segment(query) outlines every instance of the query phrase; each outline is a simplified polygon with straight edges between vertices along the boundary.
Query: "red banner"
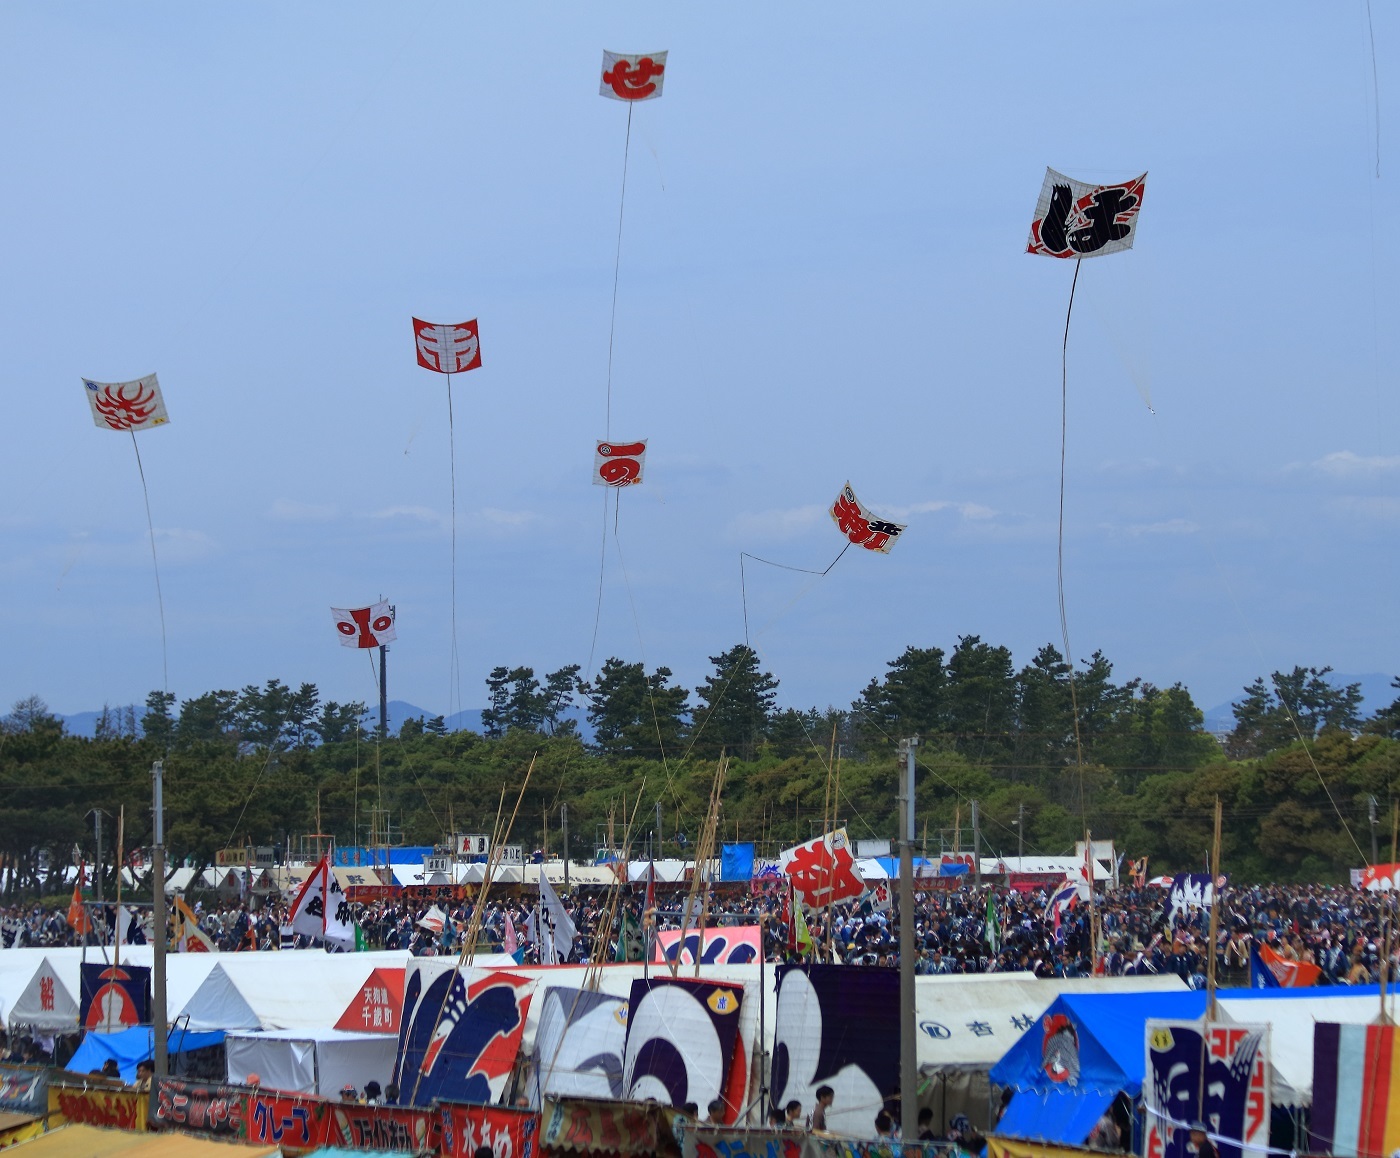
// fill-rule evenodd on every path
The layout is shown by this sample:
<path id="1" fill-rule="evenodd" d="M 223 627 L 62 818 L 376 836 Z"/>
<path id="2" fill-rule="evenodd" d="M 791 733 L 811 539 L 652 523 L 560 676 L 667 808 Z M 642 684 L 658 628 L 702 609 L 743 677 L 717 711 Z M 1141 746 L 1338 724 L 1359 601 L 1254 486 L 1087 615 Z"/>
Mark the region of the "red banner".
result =
<path id="1" fill-rule="evenodd" d="M 327 1144 L 329 1114 L 327 1101 L 317 1097 L 255 1091 L 248 1096 L 246 1142 L 280 1146 L 285 1154 L 312 1150 Z"/>
<path id="2" fill-rule="evenodd" d="M 445 1102 L 438 1105 L 441 1118 L 441 1154 L 446 1158 L 473 1158 L 478 1147 L 489 1146 L 496 1158 L 529 1158 L 538 1150 L 539 1115 L 534 1111 L 503 1107 Z"/>
<path id="3" fill-rule="evenodd" d="M 227 1139 L 243 1139 L 247 1131 L 247 1100 L 249 1091 L 243 1088 L 221 1085 L 217 1086 L 166 1078 L 158 1079 L 155 1118 L 166 1126 L 210 1134 Z"/>
<path id="4" fill-rule="evenodd" d="M 638 1104 L 574 1099 L 559 1101 L 546 1099 L 539 1140 L 550 1150 L 595 1151 L 614 1152 L 624 1156 L 656 1154 L 660 1136 L 657 1107 Z"/>
<path id="5" fill-rule="evenodd" d="M 392 1106 L 372 1106 L 331 1102 L 326 1139 L 327 1145 L 352 1150 L 408 1152 L 415 1154 L 427 1151 L 438 1152 L 442 1121 L 436 1111 Z"/>

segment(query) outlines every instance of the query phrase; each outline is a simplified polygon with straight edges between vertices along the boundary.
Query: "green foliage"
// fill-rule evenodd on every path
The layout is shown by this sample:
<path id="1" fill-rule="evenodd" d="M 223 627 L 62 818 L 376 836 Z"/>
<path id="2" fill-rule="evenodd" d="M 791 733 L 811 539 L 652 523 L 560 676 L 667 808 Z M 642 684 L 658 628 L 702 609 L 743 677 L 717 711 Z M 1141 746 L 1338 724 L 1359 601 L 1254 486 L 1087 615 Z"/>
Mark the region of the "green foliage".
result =
<path id="1" fill-rule="evenodd" d="M 90 809 L 124 815 L 128 850 L 150 843 L 150 762 L 164 758 L 170 859 L 203 867 L 228 845 L 296 843 L 297 833 L 328 832 L 344 845 L 367 841 L 374 809 L 398 842 L 431 843 L 455 831 L 488 831 L 519 804 L 512 840 L 528 847 L 558 846 L 558 805 L 569 803 L 572 856 L 589 857 L 612 817 L 614 841 L 640 848 L 655 834 L 657 855 L 680 855 L 675 835 L 701 831 L 717 754 L 731 755 L 721 823 L 725 839 L 757 840 L 768 856 L 835 821 L 857 837 L 894 835 L 898 775 L 893 740 L 920 735 L 916 822 L 934 854 L 957 841 L 970 847 L 970 801 L 978 800 L 984 853 L 1066 854 L 1087 828 L 1161 871 L 1197 869 L 1208 854 L 1214 800 L 1224 802 L 1224 860 L 1236 881 L 1344 880 L 1346 869 L 1362 862 L 1370 797 L 1385 809 L 1400 796 L 1400 699 L 1358 729 L 1358 689 L 1328 686 L 1325 669 L 1297 668 L 1246 688 L 1226 751 L 1203 728 L 1202 715 L 1184 686 L 1115 681 L 1111 663 L 1097 651 L 1076 670 L 1072 695 L 1065 657 L 1048 644 L 1017 670 L 1009 650 L 967 634 L 951 649 L 908 647 L 845 710 L 777 708 L 777 681 L 744 644 L 712 657 L 714 672 L 694 693 L 672 684 L 672 672 L 610 657 L 587 684 L 571 664 L 538 680 L 530 667 L 496 667 L 488 680 L 487 735 L 448 731 L 443 717 L 407 721 L 396 737 L 373 738 L 364 728 L 365 704 L 322 702 L 315 685 L 279 682 L 206 692 L 180 703 L 163 691 L 147 697 L 139 736 L 134 711 L 107 711 L 93 740 L 70 736 L 37 696 L 21 700 L 0 725 L 0 859 L 11 892 L 62 892 L 58 871 L 74 859 L 95 860 Z M 578 694 L 595 736 L 585 745 L 562 716 Z M 116 827 L 108 820 L 108 865 Z"/>

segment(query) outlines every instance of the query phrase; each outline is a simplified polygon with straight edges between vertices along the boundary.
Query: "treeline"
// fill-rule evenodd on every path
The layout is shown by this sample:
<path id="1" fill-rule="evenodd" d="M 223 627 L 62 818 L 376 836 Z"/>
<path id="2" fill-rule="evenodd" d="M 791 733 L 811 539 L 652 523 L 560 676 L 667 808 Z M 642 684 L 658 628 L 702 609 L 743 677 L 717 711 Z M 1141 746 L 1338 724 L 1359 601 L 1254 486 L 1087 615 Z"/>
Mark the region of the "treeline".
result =
<path id="1" fill-rule="evenodd" d="M 816 834 L 831 815 L 857 838 L 894 836 L 897 739 L 920 736 L 917 823 L 928 853 L 971 844 L 971 801 L 977 800 L 984 854 L 1065 854 L 1086 828 L 1161 872 L 1198 867 L 1207 853 L 1214 798 L 1225 801 L 1225 863 L 1237 879 L 1344 881 L 1346 870 L 1370 858 L 1373 838 L 1387 833 L 1400 770 L 1400 700 L 1363 720 L 1358 687 L 1330 685 L 1327 669 L 1299 668 L 1251 683 L 1236 705 L 1233 731 L 1212 737 L 1186 687 L 1115 680 L 1112 664 L 1098 652 L 1075 669 L 1049 644 L 1018 669 L 1008 649 L 965 635 L 950 650 L 910 647 L 867 683 L 847 709 L 778 707 L 779 682 L 743 644 L 711 657 L 713 672 L 694 690 L 675 684 L 671 671 L 611 657 L 586 681 L 575 664 L 537 677 L 531 667 L 497 667 L 488 676 L 484 733 L 449 732 L 442 718 L 410 720 L 395 736 L 376 736 L 363 703 L 323 702 L 313 683 L 213 691 L 184 701 L 153 691 L 142 712 L 107 712 L 94 739 L 72 737 L 34 696 L 16 705 L 0 727 L 0 882 L 8 893 L 46 891 L 56 867 L 96 856 L 90 810 L 105 811 L 109 863 L 117 813 L 124 809 L 127 849 L 150 843 L 150 762 L 165 760 L 168 845 L 174 861 L 206 866 L 221 848 L 253 842 L 297 849 L 299 834 L 331 833 L 340 844 L 437 842 L 449 831 L 490 831 L 503 802 L 508 813 L 534 760 L 512 841 L 559 852 L 559 805 L 568 804 L 572 855 L 582 858 L 631 829 L 633 847 L 684 856 L 703 823 L 716 758 L 730 756 L 722 822 L 724 839 L 756 840 L 768 852 Z M 588 720 L 590 740 L 580 739 L 574 715 Z"/>

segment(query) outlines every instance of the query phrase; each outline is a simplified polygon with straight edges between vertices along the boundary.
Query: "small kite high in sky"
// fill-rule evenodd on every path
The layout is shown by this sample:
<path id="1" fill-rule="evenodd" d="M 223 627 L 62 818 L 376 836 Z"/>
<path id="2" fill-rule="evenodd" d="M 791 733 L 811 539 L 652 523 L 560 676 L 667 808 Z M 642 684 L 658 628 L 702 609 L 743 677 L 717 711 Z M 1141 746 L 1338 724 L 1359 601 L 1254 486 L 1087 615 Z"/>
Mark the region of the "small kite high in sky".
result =
<path id="1" fill-rule="evenodd" d="M 133 431 L 151 428 L 168 423 L 168 417 L 156 373 L 152 373 L 136 380 L 117 383 L 109 383 L 83 379 L 83 383 L 95 425 L 99 428 L 121 431 Z"/>
<path id="2" fill-rule="evenodd" d="M 868 550 L 889 553 L 895 540 L 907 526 L 877 518 L 858 501 L 848 480 L 829 511 L 833 521 L 850 543 L 858 545 Z"/>
<path id="3" fill-rule="evenodd" d="M 418 365 L 433 371 L 446 374 L 466 372 L 481 367 L 477 319 L 449 325 L 435 324 L 413 318 Z"/>
<path id="4" fill-rule="evenodd" d="M 611 99 L 633 102 L 658 98 L 662 95 L 667 51 L 644 54 L 622 54 L 604 51 L 599 94 Z"/>
<path id="5" fill-rule="evenodd" d="M 593 484 L 613 487 L 620 487 L 642 483 L 647 446 L 646 439 L 629 443 L 602 441 L 595 443 Z"/>
<path id="6" fill-rule="evenodd" d="M 357 609 L 330 608 L 342 646 L 362 649 L 379 647 L 396 640 L 395 615 L 387 601 L 380 601 L 372 605 Z"/>
<path id="7" fill-rule="evenodd" d="M 1114 185 L 1096 185 L 1074 180 L 1048 167 L 1037 205 L 1026 252 L 1060 258 L 1079 258 L 1105 255 L 1130 249 L 1135 237 L 1138 213 L 1142 205 L 1147 174 Z"/>

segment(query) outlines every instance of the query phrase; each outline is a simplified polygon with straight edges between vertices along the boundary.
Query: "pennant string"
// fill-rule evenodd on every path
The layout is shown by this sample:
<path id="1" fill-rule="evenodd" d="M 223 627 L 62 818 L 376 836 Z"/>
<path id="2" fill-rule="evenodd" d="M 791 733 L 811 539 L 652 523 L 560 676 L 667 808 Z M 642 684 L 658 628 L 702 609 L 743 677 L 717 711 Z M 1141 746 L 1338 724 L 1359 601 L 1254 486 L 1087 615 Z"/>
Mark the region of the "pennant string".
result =
<path id="1" fill-rule="evenodd" d="M 629 102 L 624 151 L 624 155 L 615 256 L 615 264 L 610 321 L 606 391 L 605 436 L 611 439 L 611 386 L 616 313 L 620 268 L 620 256 L 622 243 L 628 161 L 630 150 L 630 135 L 633 106 Z"/>
<path id="2" fill-rule="evenodd" d="M 149 495 L 148 487 L 134 429 L 130 431 L 141 483 L 148 524 L 148 531 L 152 557 L 161 629 L 163 677 L 162 690 L 168 692 L 168 657 L 167 638 L 163 599 Z"/>

